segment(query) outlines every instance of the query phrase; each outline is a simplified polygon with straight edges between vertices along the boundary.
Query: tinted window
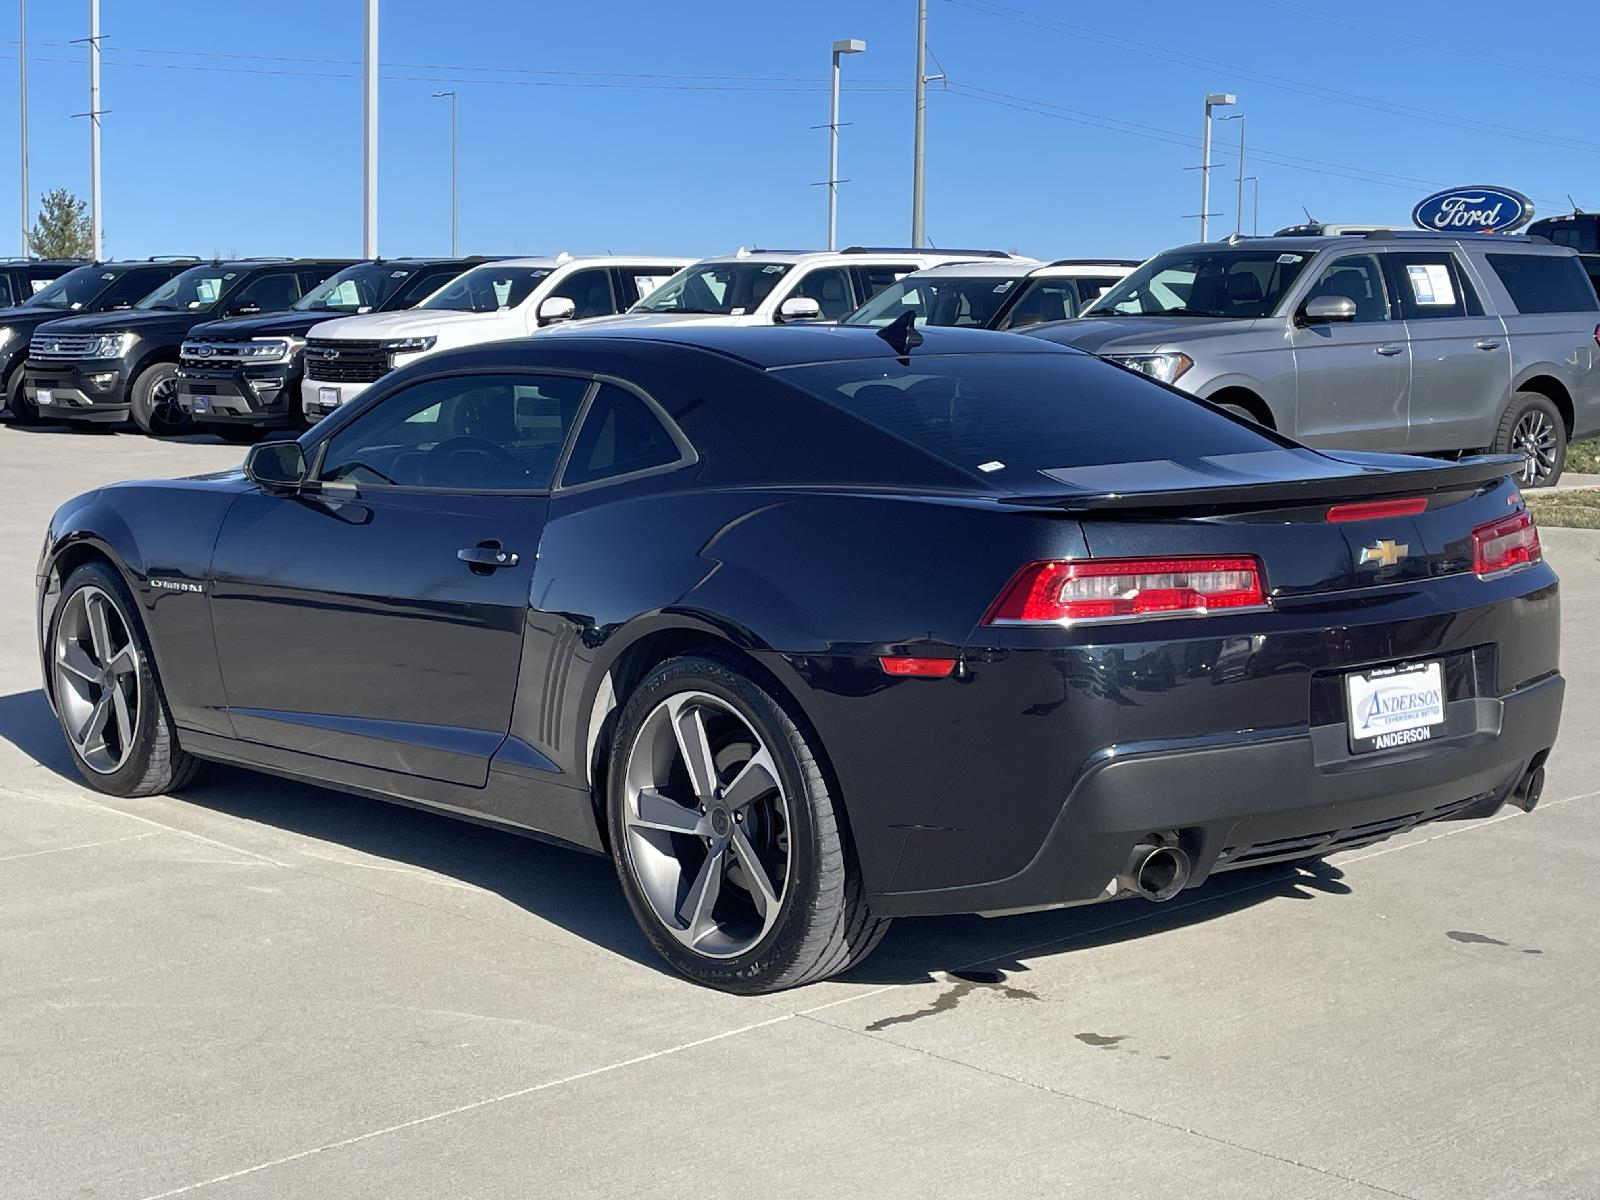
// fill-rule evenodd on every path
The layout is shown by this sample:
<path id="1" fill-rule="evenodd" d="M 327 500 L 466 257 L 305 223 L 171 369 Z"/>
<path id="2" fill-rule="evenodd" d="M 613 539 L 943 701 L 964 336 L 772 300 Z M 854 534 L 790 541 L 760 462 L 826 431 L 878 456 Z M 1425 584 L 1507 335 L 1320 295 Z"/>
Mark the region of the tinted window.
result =
<path id="1" fill-rule="evenodd" d="M 694 264 L 681 270 L 636 306 L 638 311 L 738 315 L 751 312 L 762 303 L 793 264 L 756 261 L 714 261 Z"/>
<path id="2" fill-rule="evenodd" d="M 617 277 L 621 290 L 618 296 L 619 307 L 626 308 L 651 295 L 672 277 L 673 271 L 668 267 L 646 266 L 624 266 L 617 269 Z"/>
<path id="3" fill-rule="evenodd" d="M 19 302 L 13 294 L 11 282 L 8 275 L 0 273 L 0 307 L 11 307 Z"/>
<path id="4" fill-rule="evenodd" d="M 274 312 L 290 308 L 301 294 L 299 277 L 294 271 L 267 273 L 251 281 L 242 288 L 238 295 L 230 299 L 230 308 L 254 307 L 264 312 Z"/>
<path id="5" fill-rule="evenodd" d="M 617 311 L 613 297 L 609 273 L 605 267 L 575 271 L 556 283 L 549 292 L 549 297 L 571 298 L 575 306 L 575 319 L 609 315 Z"/>
<path id="6" fill-rule="evenodd" d="M 1483 310 L 1475 290 L 1454 255 L 1440 251 L 1406 251 L 1387 255 L 1392 290 L 1397 302 L 1398 315 L 1410 321 L 1442 318 L 1483 315 Z"/>
<path id="7" fill-rule="evenodd" d="M 568 487 L 675 463 L 682 457 L 678 447 L 648 404 L 629 390 L 610 384 L 602 384 L 598 391 L 576 439 L 572 453 L 562 475 L 561 486 Z"/>
<path id="8" fill-rule="evenodd" d="M 963 470 L 1011 488 L 1031 490 L 1048 482 L 1036 473 L 1048 469 L 1256 452 L 1277 448 L 1277 442 L 1145 379 L 1086 355 L 984 353 L 815 364 L 774 370 L 773 374 Z"/>
<path id="9" fill-rule="evenodd" d="M 1002 328 L 1014 328 L 1051 321 L 1062 320 L 1075 316 L 1078 310 L 1077 294 L 1074 281 L 1067 279 L 1037 279 L 1029 282 L 1025 291 L 1002 323 Z"/>
<path id="10" fill-rule="evenodd" d="M 807 272 L 801 279 L 793 294 L 797 296 L 810 298 L 818 301 L 823 319 L 838 320 L 849 314 L 856 306 L 848 272 L 843 267 L 824 267 Z"/>
<path id="11" fill-rule="evenodd" d="M 1127 314 L 1155 314 L 1253 318 L 1269 315 L 1310 260 L 1311 253 L 1259 249 L 1203 248 L 1173 251 L 1157 256 L 1125 277 L 1093 306 L 1092 315 Z"/>
<path id="12" fill-rule="evenodd" d="M 1306 301 L 1326 297 L 1348 298 L 1355 303 L 1355 323 L 1382 322 L 1392 316 L 1381 269 L 1377 257 L 1373 255 L 1355 255 L 1337 258 L 1327 266 L 1307 295 Z"/>
<path id="13" fill-rule="evenodd" d="M 224 266 L 196 266 L 178 274 L 142 298 L 135 307 L 145 310 L 206 311 L 212 308 L 225 292 L 237 285 L 241 272 Z"/>
<path id="14" fill-rule="evenodd" d="M 119 285 L 120 279 L 126 279 L 133 272 L 122 272 L 121 277 L 116 269 L 89 266 L 75 269 L 62 276 L 27 300 L 28 305 L 66 311 L 82 309 L 111 288 Z M 5 276 L 0 274 L 0 294 L 9 295 Z M 143 291 L 148 291 L 158 280 L 145 277 L 148 281 Z M 130 302 L 145 293 L 140 292 L 130 298 Z"/>
<path id="15" fill-rule="evenodd" d="M 876 264 L 855 268 L 863 290 L 864 297 L 869 300 L 916 269 L 914 265 L 886 264 Z"/>
<path id="16" fill-rule="evenodd" d="M 884 327 L 908 311 L 915 313 L 915 322 L 920 325 L 984 327 L 993 318 L 1005 301 L 1024 282 L 1014 277 L 998 276 L 971 277 L 911 274 L 886 288 L 860 307 L 846 323 Z"/>
<path id="17" fill-rule="evenodd" d="M 1523 254 L 1491 254 L 1486 255 L 1488 263 L 1504 285 L 1519 313 L 1591 312 L 1598 308 L 1596 295 L 1577 259 L 1566 256 Z"/>
<path id="18" fill-rule="evenodd" d="M 474 268 L 459 276 L 455 281 L 421 304 L 419 308 L 487 313 L 521 305 L 539 284 L 553 272 L 551 268 L 491 264 Z"/>
<path id="19" fill-rule="evenodd" d="M 1591 254 L 1600 253 L 1600 218 L 1584 217 L 1573 219 L 1564 219 L 1536 222 L 1527 229 L 1530 234 L 1544 236 L 1557 245 L 1570 247 L 1582 253 Z"/>
<path id="20" fill-rule="evenodd" d="M 318 475 L 323 481 L 463 490 L 525 491 L 548 488 L 562 447 L 590 383 L 578 377 L 528 375 L 470 375 L 431 380 L 401 390 L 358 417 L 329 440 Z"/>
<path id="21" fill-rule="evenodd" d="M 297 310 L 359 313 L 381 308 L 400 290 L 414 286 L 418 273 L 416 268 L 404 264 L 371 262 L 354 264 L 336 273 L 308 291 L 294 306 Z"/>

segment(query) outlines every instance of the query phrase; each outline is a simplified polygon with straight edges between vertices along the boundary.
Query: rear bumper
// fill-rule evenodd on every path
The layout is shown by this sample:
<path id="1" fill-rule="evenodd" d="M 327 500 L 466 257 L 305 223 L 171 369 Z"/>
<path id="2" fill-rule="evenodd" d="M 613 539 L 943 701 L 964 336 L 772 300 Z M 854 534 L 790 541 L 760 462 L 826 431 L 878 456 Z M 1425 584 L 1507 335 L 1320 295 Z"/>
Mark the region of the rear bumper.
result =
<path id="1" fill-rule="evenodd" d="M 178 401 L 181 408 L 201 423 L 235 424 L 261 428 L 294 427 L 301 420 L 296 402 L 299 397 L 300 373 L 297 367 L 278 365 L 229 368 L 206 368 L 180 367 L 177 377 Z"/>
<path id="2" fill-rule="evenodd" d="M 129 406 L 127 391 L 128 377 L 121 359 L 110 359 L 38 367 L 30 361 L 24 368 L 24 394 L 43 417 L 85 422 L 116 423 L 126 420 Z M 38 394 L 42 391 L 48 394 L 48 402 L 41 402 Z"/>
<path id="3" fill-rule="evenodd" d="M 1219 740 L 1121 745 L 1102 752 L 1082 771 L 1031 863 L 1007 878 L 951 888 L 875 894 L 873 910 L 883 916 L 1019 911 L 1110 899 L 1109 883 L 1122 869 L 1134 847 L 1153 833 L 1174 831 L 1193 863 L 1190 887 L 1218 871 L 1307 857 L 1372 843 L 1432 820 L 1491 815 L 1556 742 L 1565 682 L 1554 674 L 1499 698 L 1476 697 L 1450 702 L 1442 735 L 1430 742 L 1377 755 L 1350 755 L 1343 723 Z"/>

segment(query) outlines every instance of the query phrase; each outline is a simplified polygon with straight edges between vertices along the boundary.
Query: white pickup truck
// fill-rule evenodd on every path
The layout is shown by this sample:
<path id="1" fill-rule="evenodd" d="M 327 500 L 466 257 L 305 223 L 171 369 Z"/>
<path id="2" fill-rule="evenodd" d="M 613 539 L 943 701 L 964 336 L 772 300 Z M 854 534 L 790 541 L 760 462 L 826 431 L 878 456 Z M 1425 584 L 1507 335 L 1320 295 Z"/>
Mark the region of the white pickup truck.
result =
<path id="1" fill-rule="evenodd" d="M 305 348 L 301 406 L 308 419 L 315 420 L 350 401 L 391 370 L 438 350 L 525 336 L 556 325 L 624 312 L 687 264 L 686 258 L 642 256 L 562 256 L 518 258 L 488 263 L 465 272 L 411 310 L 346 317 L 317 324 L 309 332 Z"/>

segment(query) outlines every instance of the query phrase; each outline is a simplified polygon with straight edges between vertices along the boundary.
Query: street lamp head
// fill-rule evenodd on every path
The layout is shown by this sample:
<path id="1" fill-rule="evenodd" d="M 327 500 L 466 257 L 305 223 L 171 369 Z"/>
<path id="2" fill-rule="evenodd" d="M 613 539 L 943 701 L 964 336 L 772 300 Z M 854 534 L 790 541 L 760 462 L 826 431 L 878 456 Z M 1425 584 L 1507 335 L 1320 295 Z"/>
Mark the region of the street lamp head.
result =
<path id="1" fill-rule="evenodd" d="M 1213 93 L 1206 96 L 1206 104 L 1207 108 L 1223 106 L 1231 106 L 1237 103 L 1237 95 L 1229 93 Z"/>
<path id="2" fill-rule="evenodd" d="M 443 90 L 432 93 L 432 98 L 455 97 L 456 93 L 452 90 Z"/>
<path id="3" fill-rule="evenodd" d="M 865 39 L 842 39 L 834 41 L 832 47 L 833 53 L 837 55 L 861 53 L 867 49 Z"/>

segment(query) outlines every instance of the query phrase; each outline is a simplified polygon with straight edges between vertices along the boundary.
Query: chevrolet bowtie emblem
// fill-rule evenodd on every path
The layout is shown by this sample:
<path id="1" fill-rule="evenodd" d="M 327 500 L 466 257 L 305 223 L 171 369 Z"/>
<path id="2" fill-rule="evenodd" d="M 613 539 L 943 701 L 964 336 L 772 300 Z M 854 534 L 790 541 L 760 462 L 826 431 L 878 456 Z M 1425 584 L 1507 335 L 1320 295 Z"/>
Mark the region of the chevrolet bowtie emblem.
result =
<path id="1" fill-rule="evenodd" d="M 1393 566 L 1401 559 L 1409 555 L 1409 544 L 1397 543 L 1391 540 L 1383 539 L 1363 548 L 1361 552 L 1360 565 L 1375 564 L 1386 567 Z"/>

